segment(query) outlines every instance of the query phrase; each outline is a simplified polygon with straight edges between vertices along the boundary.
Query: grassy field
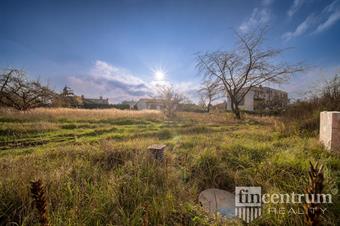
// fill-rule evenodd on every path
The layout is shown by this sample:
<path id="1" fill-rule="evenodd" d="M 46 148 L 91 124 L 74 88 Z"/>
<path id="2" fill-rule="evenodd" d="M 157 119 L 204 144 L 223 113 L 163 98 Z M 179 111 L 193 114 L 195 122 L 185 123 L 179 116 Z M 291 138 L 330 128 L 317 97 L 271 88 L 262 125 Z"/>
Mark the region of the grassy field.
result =
<path id="1" fill-rule="evenodd" d="M 46 195 L 48 203 L 48 217 L 51 225 L 239 225 L 243 224 L 239 221 L 225 222 L 204 213 L 197 200 L 200 191 L 214 187 L 233 191 L 235 186 L 260 186 L 265 193 L 303 193 L 307 183 L 309 161 L 322 163 L 325 167 L 325 193 L 335 193 L 340 184 L 340 158 L 325 151 L 318 143 L 317 138 L 291 135 L 281 132 L 284 125 L 274 118 L 248 116 L 242 121 L 237 121 L 225 113 L 206 114 L 192 113 L 179 113 L 175 121 L 166 120 L 159 111 L 139 111 L 56 109 L 36 109 L 30 112 L 22 113 L 6 110 L 0 110 L 0 225 L 37 225 L 37 213 L 32 206 L 32 200 L 30 196 L 30 181 L 41 178 L 46 187 Z M 263 215 L 250 225 L 303 225 L 303 215 L 280 215 L 268 214 L 263 210 Z M 327 206 L 327 212 L 321 219 L 325 225 L 340 225 L 340 200 L 338 194 L 333 196 L 333 204 Z M 164 163 L 158 163 L 150 160 L 147 150 L 147 146 L 156 143 L 167 144 Z"/>

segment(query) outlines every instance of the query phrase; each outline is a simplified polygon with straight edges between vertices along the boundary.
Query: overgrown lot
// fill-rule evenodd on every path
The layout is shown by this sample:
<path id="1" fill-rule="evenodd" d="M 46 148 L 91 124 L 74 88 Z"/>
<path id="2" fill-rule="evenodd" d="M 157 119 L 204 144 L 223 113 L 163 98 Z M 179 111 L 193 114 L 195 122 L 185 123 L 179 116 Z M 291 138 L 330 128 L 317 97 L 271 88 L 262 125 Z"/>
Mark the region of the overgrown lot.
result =
<path id="1" fill-rule="evenodd" d="M 322 163 L 325 167 L 325 193 L 335 194 L 340 184 L 340 158 L 322 149 L 315 137 L 303 137 L 280 132 L 282 126 L 276 118 L 247 116 L 243 121 L 236 121 L 228 114 L 208 114 L 180 113 L 174 121 L 165 120 L 161 113 L 153 111 L 139 112 L 104 110 L 37 109 L 30 112 L 22 113 L 5 110 L 0 111 L 0 225 L 34 225 L 38 223 L 37 213 L 32 206 L 32 200 L 30 194 L 30 180 L 41 179 L 46 186 L 46 194 L 48 205 L 48 218 L 51 225 L 209 225 L 230 224 L 243 225 L 240 221 L 224 222 L 206 215 L 199 205 L 197 198 L 200 191 L 213 187 L 233 191 L 235 186 L 261 186 L 264 193 L 303 193 L 307 184 L 309 161 Z M 282 215 L 268 214 L 263 210 L 263 215 L 251 225 L 303 225 L 303 215 Z M 339 225 L 340 200 L 338 194 L 333 196 L 333 204 L 325 206 L 328 210 L 322 219 L 325 225 Z M 147 150 L 147 146 L 155 143 L 163 143 L 167 145 L 164 164 L 150 160 Z"/>

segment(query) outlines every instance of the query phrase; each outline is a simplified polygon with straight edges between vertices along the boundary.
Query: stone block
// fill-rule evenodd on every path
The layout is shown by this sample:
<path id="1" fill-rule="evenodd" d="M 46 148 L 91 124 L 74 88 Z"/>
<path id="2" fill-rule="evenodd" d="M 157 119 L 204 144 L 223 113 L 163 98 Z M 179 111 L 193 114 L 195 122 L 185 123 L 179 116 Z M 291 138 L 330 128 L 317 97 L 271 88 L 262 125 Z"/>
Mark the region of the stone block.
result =
<path id="1" fill-rule="evenodd" d="M 164 150 L 166 146 L 167 145 L 159 144 L 154 144 L 150 146 L 149 145 L 148 149 L 151 153 L 152 157 L 156 160 L 163 161 L 164 157 Z"/>

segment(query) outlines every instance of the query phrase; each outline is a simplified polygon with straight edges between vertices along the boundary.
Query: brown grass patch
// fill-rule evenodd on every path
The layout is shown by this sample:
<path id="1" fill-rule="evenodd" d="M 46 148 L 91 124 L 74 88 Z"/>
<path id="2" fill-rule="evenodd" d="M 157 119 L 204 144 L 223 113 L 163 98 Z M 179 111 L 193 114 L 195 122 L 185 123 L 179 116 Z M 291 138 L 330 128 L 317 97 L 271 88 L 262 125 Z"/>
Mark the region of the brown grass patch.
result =
<path id="1" fill-rule="evenodd" d="M 0 111 L 0 115 L 5 118 L 14 119 L 24 120 L 28 119 L 30 120 L 34 119 L 39 120 L 52 120 L 65 119 L 76 120 L 80 119 L 82 120 L 95 119 L 99 120 L 106 119 L 134 118 L 153 119 L 162 119 L 163 115 L 160 111 L 152 110 L 147 110 L 137 111 L 129 110 L 107 109 L 83 109 L 61 108 L 39 108 L 33 109 L 29 111 L 24 112 L 11 109 L 6 109 L 2 108 Z"/>

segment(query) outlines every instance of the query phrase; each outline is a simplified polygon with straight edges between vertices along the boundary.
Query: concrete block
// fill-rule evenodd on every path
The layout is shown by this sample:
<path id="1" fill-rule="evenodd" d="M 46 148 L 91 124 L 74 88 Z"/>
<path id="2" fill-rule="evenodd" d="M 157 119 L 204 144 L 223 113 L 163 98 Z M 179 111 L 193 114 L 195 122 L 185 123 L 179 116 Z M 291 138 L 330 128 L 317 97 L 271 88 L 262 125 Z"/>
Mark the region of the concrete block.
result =
<path id="1" fill-rule="evenodd" d="M 340 112 L 338 111 L 325 111 L 320 113 L 320 141 L 325 147 L 328 150 L 340 153 Z"/>
<path id="2" fill-rule="evenodd" d="M 164 150 L 166 146 L 167 145 L 159 144 L 154 144 L 150 146 L 149 145 L 148 149 L 151 153 L 152 157 L 156 160 L 163 161 L 164 157 Z"/>

